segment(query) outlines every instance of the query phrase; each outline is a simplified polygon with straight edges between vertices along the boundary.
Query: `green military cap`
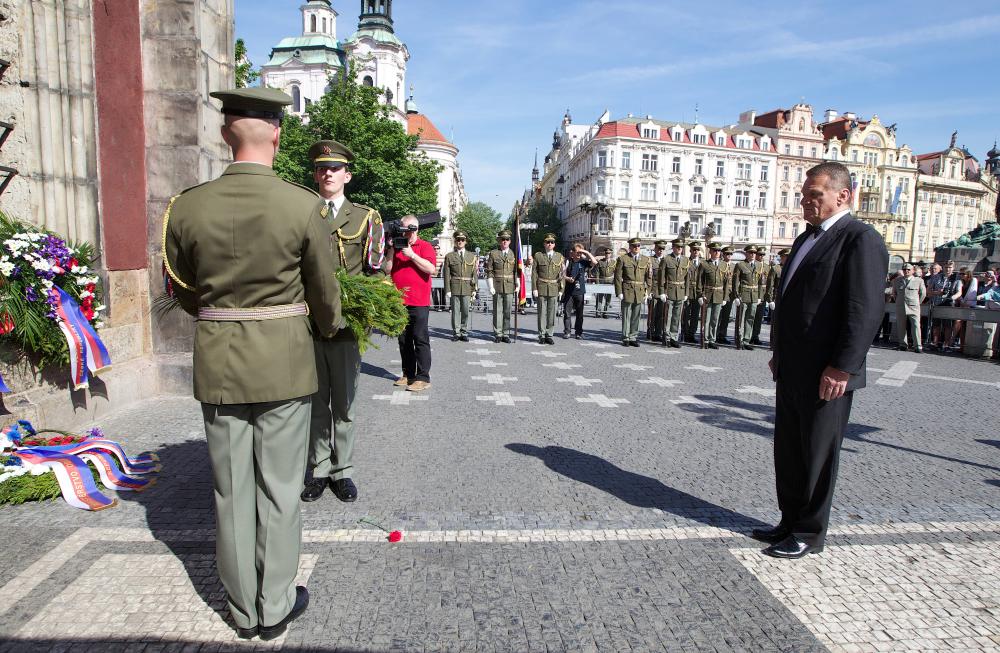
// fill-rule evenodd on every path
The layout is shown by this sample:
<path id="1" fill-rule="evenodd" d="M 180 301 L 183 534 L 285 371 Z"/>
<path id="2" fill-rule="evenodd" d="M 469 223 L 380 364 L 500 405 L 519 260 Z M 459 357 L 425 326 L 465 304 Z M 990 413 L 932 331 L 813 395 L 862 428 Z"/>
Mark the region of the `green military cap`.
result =
<path id="1" fill-rule="evenodd" d="M 790 254 L 791 250 L 788 248 L 784 248 L 780 250 L 776 253 L 780 256 L 786 256 Z"/>
<path id="2" fill-rule="evenodd" d="M 554 233 L 546 233 L 543 238 L 543 242 L 554 242 L 556 241 L 556 237 Z"/>
<path id="3" fill-rule="evenodd" d="M 667 246 L 667 241 L 665 240 L 658 240 L 654 242 L 654 246 L 662 248 L 666 248 Z"/>
<path id="4" fill-rule="evenodd" d="M 467 240 L 467 236 L 466 232 L 461 230 L 458 230 L 454 232 L 453 237 L 454 240 L 465 239 Z"/>
<path id="5" fill-rule="evenodd" d="M 692 240 L 687 243 L 690 249 L 691 248 L 695 248 L 700 249 L 701 247 L 701 242 L 697 240 Z"/>
<path id="6" fill-rule="evenodd" d="M 292 104 L 293 100 L 289 95 L 277 89 L 262 87 L 232 89 L 212 92 L 210 96 L 222 102 L 222 113 L 230 115 L 255 118 L 280 120 L 283 116 L 284 107 Z"/>
<path id="7" fill-rule="evenodd" d="M 323 140 L 315 143 L 311 146 L 308 152 L 308 156 L 313 162 L 315 167 L 340 167 L 348 165 L 355 159 L 355 155 L 348 147 L 334 140 Z"/>
<path id="8" fill-rule="evenodd" d="M 612 248 L 608 247 L 605 247 L 603 250 L 604 254 L 608 254 L 613 253 L 613 252 Z"/>
<path id="9" fill-rule="evenodd" d="M 511 239 L 511 232 L 505 229 L 500 231 L 497 235 L 498 240 L 499 239 Z"/>
<path id="10" fill-rule="evenodd" d="M 708 249 L 713 250 L 722 250 L 723 246 L 719 243 L 715 242 L 708 244 Z"/>
<path id="11" fill-rule="evenodd" d="M 730 254 L 730 255 L 734 253 L 734 249 L 730 246 L 727 246 L 722 248 L 722 253 L 723 255 Z"/>
<path id="12" fill-rule="evenodd" d="M 755 250 L 757 254 L 765 255 L 768 253 L 768 249 L 766 247 L 762 246 L 757 246 Z"/>
<path id="13" fill-rule="evenodd" d="M 630 246 L 640 245 L 643 243 L 642 242 L 641 238 L 635 237 L 634 237 L 628 240 L 629 247 Z"/>
<path id="14" fill-rule="evenodd" d="M 677 238 L 671 241 L 672 246 L 677 246 L 682 247 L 685 245 L 686 241 L 682 238 Z"/>
<path id="15" fill-rule="evenodd" d="M 755 253 L 756 251 L 756 246 L 751 244 L 749 244 L 744 247 L 743 251 L 749 253 Z"/>

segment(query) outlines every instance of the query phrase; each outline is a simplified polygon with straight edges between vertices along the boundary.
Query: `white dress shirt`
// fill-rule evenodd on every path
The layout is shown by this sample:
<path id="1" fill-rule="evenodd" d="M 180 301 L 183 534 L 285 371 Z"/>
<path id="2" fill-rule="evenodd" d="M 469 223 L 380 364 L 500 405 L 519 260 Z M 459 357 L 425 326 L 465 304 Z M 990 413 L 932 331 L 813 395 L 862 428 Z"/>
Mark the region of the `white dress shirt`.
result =
<path id="1" fill-rule="evenodd" d="M 796 253 L 795 258 L 789 263 L 787 272 L 784 273 L 784 287 L 787 287 L 799 264 L 811 250 L 820 237 L 834 225 L 837 221 L 850 212 L 850 209 L 845 209 L 833 215 L 818 226 L 816 231 L 802 243 L 802 245 Z"/>

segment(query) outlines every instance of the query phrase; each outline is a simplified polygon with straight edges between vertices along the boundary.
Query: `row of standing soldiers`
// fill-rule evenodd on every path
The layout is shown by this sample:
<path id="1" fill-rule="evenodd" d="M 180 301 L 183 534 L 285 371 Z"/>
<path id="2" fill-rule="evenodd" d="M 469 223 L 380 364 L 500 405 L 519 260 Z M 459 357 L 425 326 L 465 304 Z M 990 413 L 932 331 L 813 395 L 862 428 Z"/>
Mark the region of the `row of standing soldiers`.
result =
<path id="1" fill-rule="evenodd" d="M 622 346 L 637 346 L 642 303 L 648 304 L 647 338 L 678 349 L 681 342 L 697 343 L 696 331 L 701 327 L 701 347 L 714 349 L 729 342 L 725 336 L 735 308 L 735 344 L 738 349 L 751 350 L 760 343 L 759 337 L 765 306 L 772 306 L 780 283 L 782 267 L 789 253 L 787 249 L 779 251 L 780 262 L 772 264 L 766 260 L 767 249 L 751 245 L 744 247 L 745 260 L 732 263 L 733 248 L 716 243 L 708 244 L 709 259 L 702 258 L 700 241 L 679 238 L 670 242 L 672 252 L 666 253 L 667 241 L 656 241 L 654 256 L 644 256 L 638 251 L 642 240 L 634 238 L 629 241 L 629 250 L 610 264 L 598 268 L 598 282 L 614 283 L 616 296 L 622 301 Z M 597 314 L 607 310 L 608 297 L 597 296 Z"/>

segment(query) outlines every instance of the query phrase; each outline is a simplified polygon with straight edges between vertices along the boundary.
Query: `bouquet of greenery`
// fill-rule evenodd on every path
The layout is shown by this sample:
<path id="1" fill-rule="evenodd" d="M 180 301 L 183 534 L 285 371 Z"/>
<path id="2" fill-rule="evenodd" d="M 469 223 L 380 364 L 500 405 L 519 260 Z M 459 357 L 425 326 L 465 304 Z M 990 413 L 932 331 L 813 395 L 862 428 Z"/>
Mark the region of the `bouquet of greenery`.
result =
<path id="1" fill-rule="evenodd" d="M 391 337 L 400 335 L 404 330 L 408 321 L 408 316 L 401 291 L 397 289 L 389 279 L 383 276 L 349 275 L 342 269 L 337 271 L 337 277 L 341 290 L 342 303 L 341 310 L 346 323 L 358 342 L 360 352 L 364 353 L 369 346 L 374 346 L 371 340 L 371 332 L 375 330 Z"/>

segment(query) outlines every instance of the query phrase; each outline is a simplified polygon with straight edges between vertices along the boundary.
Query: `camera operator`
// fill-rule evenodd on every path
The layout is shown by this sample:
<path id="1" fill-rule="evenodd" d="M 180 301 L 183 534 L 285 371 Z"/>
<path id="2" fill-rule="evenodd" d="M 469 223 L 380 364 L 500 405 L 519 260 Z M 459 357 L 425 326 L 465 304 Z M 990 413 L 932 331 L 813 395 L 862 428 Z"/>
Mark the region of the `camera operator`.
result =
<path id="1" fill-rule="evenodd" d="M 394 237 L 388 264 L 389 272 L 395 287 L 403 292 L 408 314 L 408 321 L 405 331 L 398 337 L 403 374 L 395 385 L 405 385 L 408 391 L 419 392 L 430 388 L 431 349 L 429 339 L 428 324 L 431 289 L 431 279 L 436 267 L 436 254 L 433 246 L 418 237 L 419 225 L 416 216 L 408 215 L 399 220 L 406 238 L 405 244 Z"/>
<path id="2" fill-rule="evenodd" d="M 589 251 L 585 250 L 582 244 L 578 243 L 573 246 L 566 263 L 564 278 L 564 328 L 563 339 L 569 339 L 573 325 L 572 315 L 575 315 L 575 326 L 574 335 L 576 339 L 583 339 L 583 315 L 585 300 L 587 271 L 596 264 L 596 259 Z"/>

